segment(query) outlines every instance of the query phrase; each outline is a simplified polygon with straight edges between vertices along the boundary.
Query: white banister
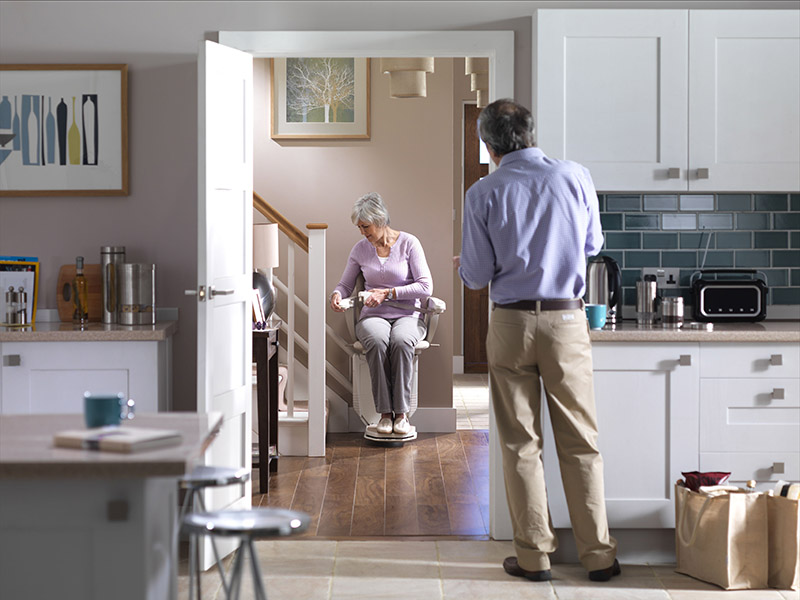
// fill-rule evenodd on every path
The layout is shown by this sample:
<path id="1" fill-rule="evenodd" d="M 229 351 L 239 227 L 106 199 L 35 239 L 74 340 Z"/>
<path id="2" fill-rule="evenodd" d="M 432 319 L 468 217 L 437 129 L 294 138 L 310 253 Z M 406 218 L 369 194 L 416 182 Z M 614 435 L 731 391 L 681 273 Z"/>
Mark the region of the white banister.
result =
<path id="1" fill-rule="evenodd" d="M 288 244 L 287 262 L 288 284 L 287 307 L 287 318 L 289 331 L 295 332 L 295 303 L 292 299 L 296 297 L 295 288 L 295 252 L 296 244 L 290 240 Z M 294 416 L 294 386 L 295 378 L 294 371 L 295 359 L 294 336 L 289 335 L 287 341 L 287 359 L 289 374 L 285 391 L 287 402 L 287 414 L 290 418 Z"/>
<path id="2" fill-rule="evenodd" d="M 325 456 L 326 427 L 325 374 L 326 353 L 325 338 L 326 279 L 325 275 L 326 257 L 326 225 L 308 224 L 309 249 L 308 260 L 308 339 L 309 346 L 308 357 L 308 376 L 309 398 L 308 423 L 308 456 Z"/>

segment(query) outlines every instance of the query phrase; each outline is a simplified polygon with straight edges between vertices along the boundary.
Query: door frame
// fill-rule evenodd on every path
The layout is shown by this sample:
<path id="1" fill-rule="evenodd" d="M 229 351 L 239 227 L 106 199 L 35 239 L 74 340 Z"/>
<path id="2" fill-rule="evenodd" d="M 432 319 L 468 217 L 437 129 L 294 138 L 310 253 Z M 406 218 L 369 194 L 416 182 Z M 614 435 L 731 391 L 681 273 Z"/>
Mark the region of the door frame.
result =
<path id="1" fill-rule="evenodd" d="M 327 56 L 380 58 L 385 57 L 489 57 L 489 99 L 514 98 L 514 31 L 457 31 L 219 31 L 218 43 L 247 52 L 258 58 Z M 502 465 L 493 412 L 490 411 L 490 535 L 495 539 L 512 539 L 512 533 L 502 474 Z"/>

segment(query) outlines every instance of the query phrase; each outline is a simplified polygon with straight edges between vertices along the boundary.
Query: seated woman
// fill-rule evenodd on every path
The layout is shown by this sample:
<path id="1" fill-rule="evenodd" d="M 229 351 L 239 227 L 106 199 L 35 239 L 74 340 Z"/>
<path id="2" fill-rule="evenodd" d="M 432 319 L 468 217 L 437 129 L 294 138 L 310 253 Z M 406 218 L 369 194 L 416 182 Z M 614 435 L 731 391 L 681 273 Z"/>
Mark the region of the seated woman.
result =
<path id="1" fill-rule="evenodd" d="M 432 279 L 421 244 L 416 237 L 408 233 L 391 229 L 388 211 L 379 193 L 368 193 L 354 203 L 351 219 L 365 238 L 354 245 L 339 283 L 331 295 L 330 304 L 333 311 L 344 312 L 339 301 L 352 294 L 359 273 L 363 273 L 366 291 L 372 292 L 365 300 L 360 319 L 356 327 L 356 335 L 364 347 L 371 377 L 372 389 L 376 410 L 381 416 L 377 429 L 378 433 L 406 434 L 411 430 L 407 414 L 410 406 L 414 351 L 416 344 L 426 335 L 425 326 L 417 309 L 432 292 Z M 393 300 L 392 305 L 383 304 L 385 300 Z"/>

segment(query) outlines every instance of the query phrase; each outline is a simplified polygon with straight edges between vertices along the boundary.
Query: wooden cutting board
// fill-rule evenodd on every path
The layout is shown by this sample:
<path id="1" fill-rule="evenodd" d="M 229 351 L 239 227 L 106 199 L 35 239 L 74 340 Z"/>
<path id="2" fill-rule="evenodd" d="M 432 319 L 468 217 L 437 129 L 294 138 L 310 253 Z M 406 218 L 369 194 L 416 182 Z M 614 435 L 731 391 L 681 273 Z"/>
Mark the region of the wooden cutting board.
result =
<path id="1" fill-rule="evenodd" d="M 57 287 L 57 305 L 59 318 L 63 323 L 72 321 L 74 310 L 71 285 L 76 273 L 76 266 L 73 264 L 60 266 Z M 88 295 L 88 307 L 89 321 L 100 322 L 102 314 L 102 287 L 101 264 L 84 264 L 84 275 L 87 279 Z"/>

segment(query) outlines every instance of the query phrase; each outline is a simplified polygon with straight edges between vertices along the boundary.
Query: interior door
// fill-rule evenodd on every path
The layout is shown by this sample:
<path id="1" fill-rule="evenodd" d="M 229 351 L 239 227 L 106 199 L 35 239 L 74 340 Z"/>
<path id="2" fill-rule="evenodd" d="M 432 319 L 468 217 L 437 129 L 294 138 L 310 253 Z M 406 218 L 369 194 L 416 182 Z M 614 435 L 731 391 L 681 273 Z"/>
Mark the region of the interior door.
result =
<path id="1" fill-rule="evenodd" d="M 201 47 L 198 59 L 198 319 L 198 413 L 221 412 L 224 418 L 220 433 L 206 452 L 205 463 L 216 466 L 244 467 L 250 465 L 251 431 L 251 402 L 252 324 L 250 299 L 252 287 L 252 130 L 253 68 L 251 55 L 207 40 Z M 243 486 L 229 486 L 209 490 L 204 497 L 208 510 L 227 508 L 249 508 L 251 504 L 251 486 L 249 482 Z M 208 545 L 201 554 L 204 570 L 214 562 Z M 226 554 L 233 550 L 236 540 L 230 538 L 228 546 L 217 545 Z"/>

